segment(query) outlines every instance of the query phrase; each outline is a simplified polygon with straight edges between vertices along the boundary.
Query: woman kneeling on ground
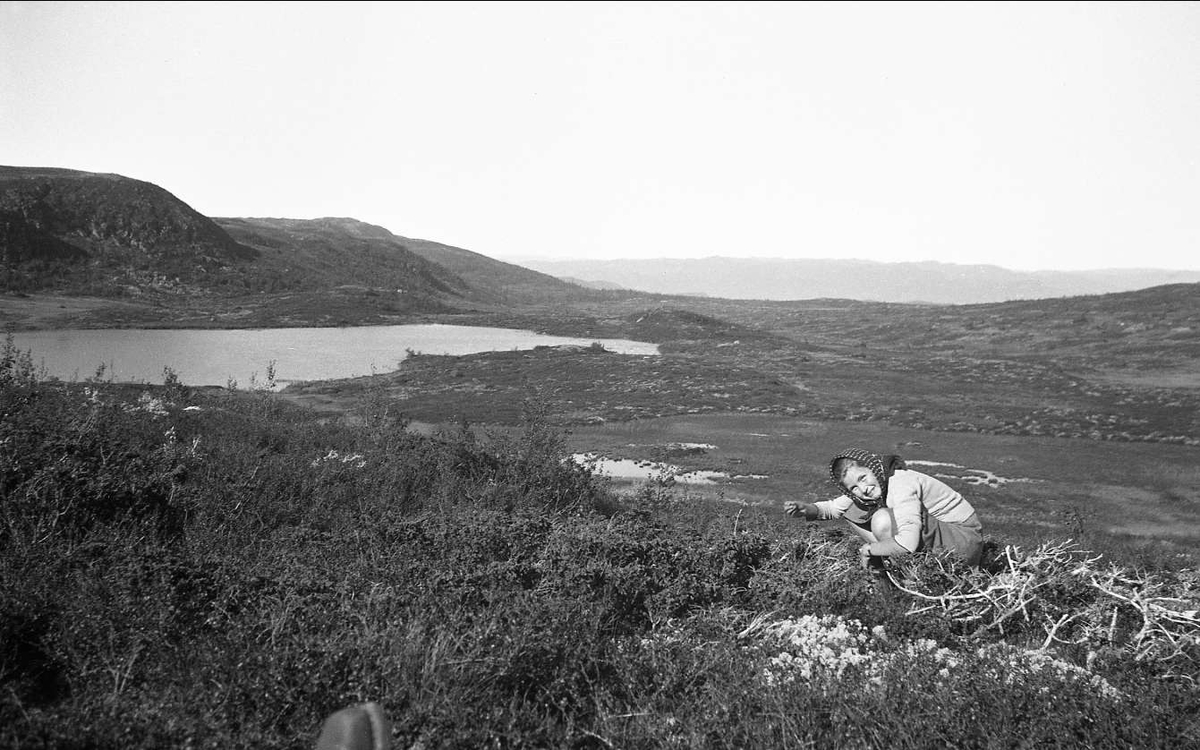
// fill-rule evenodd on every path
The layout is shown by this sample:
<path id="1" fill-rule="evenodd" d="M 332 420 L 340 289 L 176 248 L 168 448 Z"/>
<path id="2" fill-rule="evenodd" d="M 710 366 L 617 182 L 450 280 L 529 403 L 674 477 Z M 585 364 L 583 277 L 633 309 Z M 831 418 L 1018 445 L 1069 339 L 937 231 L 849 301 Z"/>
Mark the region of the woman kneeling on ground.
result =
<path id="1" fill-rule="evenodd" d="M 982 549 L 982 526 L 974 509 L 962 495 L 935 477 L 908 469 L 900 457 L 892 455 L 881 456 L 858 448 L 839 452 L 830 461 L 830 480 L 841 493 L 837 498 L 813 503 L 789 501 L 784 504 L 785 514 L 812 521 L 844 518 L 865 542 L 858 550 L 862 566 L 922 550 L 947 551 L 954 553 L 971 566 L 979 566 Z"/>

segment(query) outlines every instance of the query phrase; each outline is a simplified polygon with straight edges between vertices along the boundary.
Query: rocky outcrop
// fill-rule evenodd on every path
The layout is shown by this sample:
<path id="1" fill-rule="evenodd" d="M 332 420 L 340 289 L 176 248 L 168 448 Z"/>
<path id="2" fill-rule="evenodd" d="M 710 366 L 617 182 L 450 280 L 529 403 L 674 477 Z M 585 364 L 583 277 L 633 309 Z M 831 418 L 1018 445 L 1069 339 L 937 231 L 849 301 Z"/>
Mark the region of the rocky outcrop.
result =
<path id="1" fill-rule="evenodd" d="M 237 242 L 215 223 L 157 185 L 116 175 L 58 169 L 0 167 L 0 210 L 4 218 L 4 256 L 7 261 L 90 258 L 100 260 L 116 254 L 124 261 L 135 255 L 145 258 L 184 257 L 201 266 L 254 259 L 258 252 Z M 78 252 L 69 252 L 63 245 L 74 247 Z"/>

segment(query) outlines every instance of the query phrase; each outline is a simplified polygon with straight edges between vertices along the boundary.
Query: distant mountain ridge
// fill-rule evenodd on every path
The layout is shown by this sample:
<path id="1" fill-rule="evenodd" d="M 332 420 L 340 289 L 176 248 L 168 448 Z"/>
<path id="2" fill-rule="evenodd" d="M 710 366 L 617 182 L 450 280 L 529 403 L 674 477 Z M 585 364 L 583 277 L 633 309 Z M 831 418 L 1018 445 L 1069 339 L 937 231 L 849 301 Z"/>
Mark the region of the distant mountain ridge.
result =
<path id="1" fill-rule="evenodd" d="M 711 257 L 701 259 L 543 260 L 521 261 L 526 267 L 599 289 L 621 288 L 659 294 L 694 295 L 732 299 L 783 300 L 838 298 L 883 302 L 969 304 L 1121 292 L 1174 283 L 1200 282 L 1200 272 L 1151 269 L 1116 269 L 1085 271 L 1015 271 L 991 265 L 963 265 L 935 262 L 886 263 L 862 260 L 749 258 Z"/>
<path id="2" fill-rule="evenodd" d="M 373 306 L 381 316 L 427 312 L 499 310 L 533 304 L 610 300 L 631 296 L 614 290 L 637 290 L 632 296 L 693 295 L 733 300 L 845 299 L 878 302 L 972 304 L 1112 293 L 1169 284 L 1200 282 L 1200 272 L 1146 269 L 1070 272 L 1019 272 L 988 265 L 958 265 L 932 262 L 887 264 L 865 261 L 708 258 L 691 260 L 531 261 L 518 265 L 433 241 L 399 236 L 382 227 L 345 217 L 310 219 L 205 217 L 162 187 L 119 175 L 54 168 L 0 166 L 0 292 L 45 292 L 170 304 L 187 299 L 309 294 L 311 310 L 339 299 L 345 313 L 335 319 L 353 319 L 355 305 Z"/>

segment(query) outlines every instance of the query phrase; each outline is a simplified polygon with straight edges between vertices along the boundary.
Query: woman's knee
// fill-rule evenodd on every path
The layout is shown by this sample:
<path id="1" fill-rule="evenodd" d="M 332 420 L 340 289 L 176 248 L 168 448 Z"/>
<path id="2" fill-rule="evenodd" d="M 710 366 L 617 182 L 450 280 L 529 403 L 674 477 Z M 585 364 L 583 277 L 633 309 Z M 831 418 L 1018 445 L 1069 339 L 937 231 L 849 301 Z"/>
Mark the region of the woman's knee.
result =
<path id="1" fill-rule="evenodd" d="M 880 508 L 871 516 L 871 530 L 877 539 L 884 540 L 894 537 L 895 531 L 895 525 L 894 516 L 890 508 Z"/>

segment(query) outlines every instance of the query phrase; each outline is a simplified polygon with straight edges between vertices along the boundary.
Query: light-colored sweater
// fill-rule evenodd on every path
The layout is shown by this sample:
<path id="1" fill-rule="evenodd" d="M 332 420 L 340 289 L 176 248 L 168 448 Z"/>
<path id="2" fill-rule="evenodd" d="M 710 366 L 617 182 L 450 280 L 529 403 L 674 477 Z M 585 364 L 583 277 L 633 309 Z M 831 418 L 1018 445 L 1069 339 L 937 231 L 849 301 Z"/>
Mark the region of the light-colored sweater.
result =
<path id="1" fill-rule="evenodd" d="M 970 518 L 975 512 L 972 506 L 955 490 L 935 477 L 912 470 L 896 470 L 888 479 L 886 505 L 893 511 L 896 523 L 894 538 L 896 542 L 911 552 L 917 550 L 922 532 L 921 507 L 940 521 L 959 524 Z M 856 524 L 869 524 L 869 514 L 858 507 L 850 497 L 842 495 L 833 499 L 814 503 L 820 520 L 841 518 Z"/>

